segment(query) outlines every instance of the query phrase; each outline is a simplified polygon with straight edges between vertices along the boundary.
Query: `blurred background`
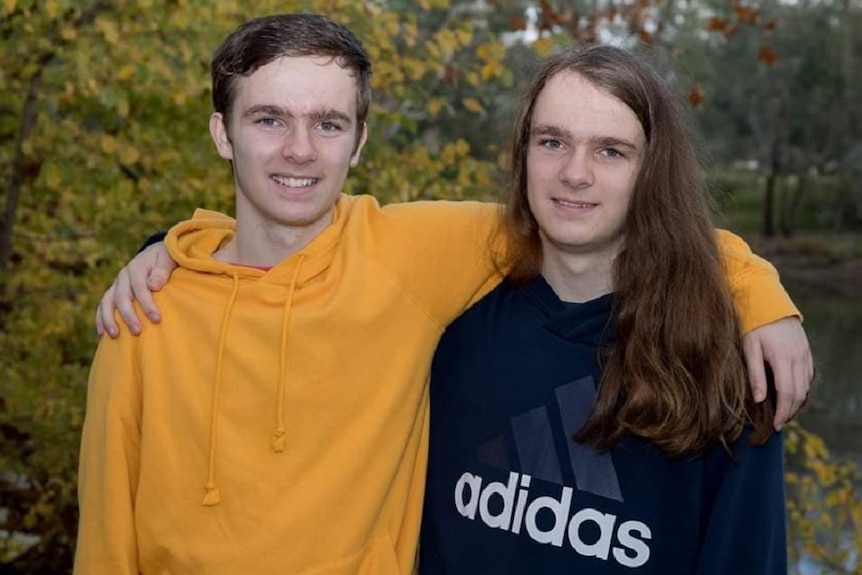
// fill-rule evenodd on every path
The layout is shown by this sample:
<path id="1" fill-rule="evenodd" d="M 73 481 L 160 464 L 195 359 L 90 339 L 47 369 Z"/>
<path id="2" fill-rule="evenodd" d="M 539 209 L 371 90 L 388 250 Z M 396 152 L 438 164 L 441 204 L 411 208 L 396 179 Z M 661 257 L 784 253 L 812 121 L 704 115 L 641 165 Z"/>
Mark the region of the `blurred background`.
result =
<path id="1" fill-rule="evenodd" d="M 790 546 L 794 573 L 862 573 L 862 81 L 862 0 L 556 0 L 320 0 L 247 3 L 227 0 L 0 0 L 0 319 L 0 575 L 70 573 L 76 530 L 76 466 L 89 363 L 97 342 L 92 316 L 99 296 L 146 236 L 190 215 L 196 206 L 232 211 L 233 186 L 228 166 L 215 155 L 206 127 L 210 112 L 208 63 L 212 51 L 235 26 L 251 16 L 290 11 L 320 11 L 349 26 L 364 42 L 374 62 L 375 101 L 370 119 L 370 143 L 347 185 L 350 193 L 372 193 L 384 203 L 420 199 L 497 199 L 500 166 L 514 106 L 538 58 L 568 44 L 602 42 L 649 49 L 687 100 L 709 156 L 709 181 L 723 215 L 720 225 L 734 230 L 774 263 L 803 313 L 817 363 L 818 382 L 805 413 L 786 430 Z"/>

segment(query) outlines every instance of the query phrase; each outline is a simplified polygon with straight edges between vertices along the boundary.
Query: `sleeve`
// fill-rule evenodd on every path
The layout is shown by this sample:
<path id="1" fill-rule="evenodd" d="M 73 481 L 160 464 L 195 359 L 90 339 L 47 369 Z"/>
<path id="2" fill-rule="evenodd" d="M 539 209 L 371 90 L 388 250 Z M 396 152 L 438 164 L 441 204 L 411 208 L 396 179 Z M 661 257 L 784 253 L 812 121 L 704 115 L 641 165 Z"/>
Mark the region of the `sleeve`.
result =
<path id="1" fill-rule="evenodd" d="M 417 304 L 444 326 L 483 296 L 501 281 L 504 271 L 498 268 L 503 245 L 502 236 L 498 233 L 501 208 L 498 204 L 463 201 L 419 201 L 384 206 L 382 216 L 374 226 L 377 237 L 374 243 L 383 263 L 397 278 Z"/>
<path id="2" fill-rule="evenodd" d="M 717 446 L 706 456 L 704 502 L 703 509 L 704 535 L 696 575 L 725 575 L 735 573 L 755 575 L 787 575 L 787 545 L 782 433 L 774 433 L 763 447 L 750 446 L 747 432 L 731 446 L 736 463 L 732 462 L 721 447 Z"/>
<path id="3" fill-rule="evenodd" d="M 91 368 L 79 463 L 78 492 L 80 516 L 74 571 L 75 575 L 137 575 L 139 571 L 134 515 L 135 497 L 138 481 L 142 399 L 141 394 L 141 375 L 136 350 L 139 343 L 129 333 L 123 333 L 118 339 L 102 337 Z"/>
<path id="4" fill-rule="evenodd" d="M 726 230 L 717 230 L 717 238 L 725 272 L 731 289 L 735 307 L 740 320 L 742 333 L 745 334 L 756 328 L 790 316 L 802 316 L 781 284 L 776 270 L 769 262 L 753 253 L 750 248 L 741 238 Z"/>

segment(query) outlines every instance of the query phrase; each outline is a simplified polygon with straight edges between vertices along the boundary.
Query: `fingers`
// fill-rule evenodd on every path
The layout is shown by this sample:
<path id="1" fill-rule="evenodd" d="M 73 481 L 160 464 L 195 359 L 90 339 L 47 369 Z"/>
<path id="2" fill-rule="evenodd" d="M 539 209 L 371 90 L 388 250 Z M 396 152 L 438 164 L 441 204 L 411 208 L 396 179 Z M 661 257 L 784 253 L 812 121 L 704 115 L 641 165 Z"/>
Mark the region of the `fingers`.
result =
<path id="1" fill-rule="evenodd" d="M 787 317 L 755 329 L 744 337 L 744 348 L 754 397 L 756 401 L 762 400 L 766 394 L 767 384 L 764 371 L 764 361 L 769 364 L 773 374 L 776 393 L 776 404 L 773 424 L 776 430 L 781 430 L 784 424 L 793 417 L 806 400 L 813 375 L 813 361 L 808 340 L 798 318 L 794 317 Z"/>
<path id="2" fill-rule="evenodd" d="M 114 311 L 119 312 L 121 318 L 128 326 L 132 334 L 137 335 L 141 333 L 141 324 L 134 304 L 135 300 L 149 319 L 156 324 L 161 318 L 151 292 L 160 290 L 168 280 L 172 272 L 178 266 L 169 256 L 163 241 L 150 246 L 138 255 L 119 272 L 112 285 L 103 296 L 97 309 L 96 316 L 97 331 L 100 335 L 106 333 L 115 338 L 120 333 L 115 318 Z"/>
<path id="3" fill-rule="evenodd" d="M 115 288 L 116 279 L 102 297 L 96 309 L 95 316 L 96 329 L 99 336 L 109 333 L 111 337 L 115 337 L 118 332 L 113 316 L 113 292 Z"/>
<path id="4" fill-rule="evenodd" d="M 785 423 L 791 419 L 798 409 L 805 396 L 799 397 L 799 382 L 794 379 L 793 359 L 784 358 L 766 357 L 773 372 L 777 398 L 773 424 L 776 431 L 780 431 Z"/>
<path id="5" fill-rule="evenodd" d="M 793 380 L 796 387 L 796 398 L 798 401 L 795 411 L 799 411 L 806 403 L 810 393 L 814 378 L 814 371 L 813 358 L 805 340 L 803 343 L 804 347 L 799 353 L 801 359 L 794 362 L 793 367 L 794 371 Z"/>
<path id="6" fill-rule="evenodd" d="M 753 397 L 755 402 L 760 403 L 766 398 L 767 392 L 767 381 L 762 350 L 759 340 L 753 335 L 749 334 L 743 338 L 743 348 Z"/>
<path id="7" fill-rule="evenodd" d="M 134 265 L 134 260 L 129 266 L 130 299 L 135 298 L 148 318 L 153 322 L 158 322 L 160 319 L 159 311 L 153 299 L 149 286 L 149 279 L 151 275 L 151 267 L 143 265 Z"/>
<path id="8" fill-rule="evenodd" d="M 138 318 L 134 304 L 133 290 L 131 284 L 132 280 L 129 266 L 125 266 L 120 272 L 115 280 L 114 289 L 113 306 L 119 313 L 123 321 L 128 327 L 131 333 L 135 335 L 139 335 L 141 331 L 140 319 Z M 113 337 L 117 334 L 109 332 Z M 113 312 L 111 316 L 113 319 Z"/>
<path id="9" fill-rule="evenodd" d="M 132 288 L 135 296 L 150 321 L 157 323 L 161 320 L 160 312 L 153 299 L 152 292 L 158 291 L 164 287 L 173 271 L 178 266 L 171 257 L 162 241 L 149 247 L 141 257 L 146 257 L 149 264 L 146 268 L 141 264 L 139 272 L 132 276 Z M 137 263 L 133 261 L 130 267 L 134 268 Z"/>
<path id="10" fill-rule="evenodd" d="M 178 266 L 175 261 L 171 259 L 166 249 L 159 249 L 156 253 L 156 258 L 154 266 L 149 276 L 147 284 L 151 291 L 159 291 L 167 282 L 174 269 Z M 163 246 L 163 244 L 158 245 Z"/>

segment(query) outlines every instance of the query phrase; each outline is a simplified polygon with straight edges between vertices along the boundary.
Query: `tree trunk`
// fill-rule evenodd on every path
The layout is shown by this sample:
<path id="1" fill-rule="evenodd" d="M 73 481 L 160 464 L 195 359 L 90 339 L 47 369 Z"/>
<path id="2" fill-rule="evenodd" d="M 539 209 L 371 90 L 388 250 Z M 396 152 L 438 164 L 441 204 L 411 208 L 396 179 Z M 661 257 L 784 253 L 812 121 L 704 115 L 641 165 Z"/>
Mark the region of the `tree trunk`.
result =
<path id="1" fill-rule="evenodd" d="M 24 105 L 23 112 L 12 164 L 6 204 L 0 229 L 0 299 L 5 298 L 13 247 L 12 243 L 14 226 L 18 204 L 25 177 L 26 158 L 24 151 L 24 143 L 28 140 L 37 121 L 39 92 L 42 84 L 42 69 L 41 65 L 31 79 Z"/>
<path id="2" fill-rule="evenodd" d="M 765 184 L 764 205 L 762 234 L 766 237 L 773 237 L 775 234 L 775 223 L 774 219 L 775 201 L 775 188 L 780 169 L 779 157 L 780 145 L 777 137 L 773 140 L 770 152 L 770 161 Z"/>
<path id="3" fill-rule="evenodd" d="M 795 231 L 795 223 L 803 195 L 809 182 L 808 176 L 803 174 L 798 177 L 798 184 L 795 189 L 788 190 L 782 217 L 781 229 L 783 237 L 791 237 Z"/>

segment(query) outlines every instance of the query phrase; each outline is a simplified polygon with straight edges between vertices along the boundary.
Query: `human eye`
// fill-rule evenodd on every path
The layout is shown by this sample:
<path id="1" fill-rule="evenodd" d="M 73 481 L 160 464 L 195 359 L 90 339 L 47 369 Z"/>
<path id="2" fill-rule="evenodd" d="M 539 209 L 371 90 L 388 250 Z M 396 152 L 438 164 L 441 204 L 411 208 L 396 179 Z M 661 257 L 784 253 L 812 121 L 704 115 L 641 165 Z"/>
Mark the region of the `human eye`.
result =
<path id="1" fill-rule="evenodd" d="M 318 123 L 318 129 L 325 133 L 335 133 L 343 130 L 342 126 L 338 122 L 330 120 L 325 120 Z"/>
<path id="2" fill-rule="evenodd" d="M 616 158 L 624 158 L 625 156 L 621 151 L 616 148 L 610 147 L 600 150 L 600 154 L 605 157 L 613 159 Z"/>
<path id="3" fill-rule="evenodd" d="M 538 146 L 548 149 L 554 150 L 563 149 L 563 144 L 559 139 L 553 138 L 543 137 L 538 139 Z"/>
<path id="4" fill-rule="evenodd" d="M 255 120 L 255 124 L 265 128 L 276 128 L 280 126 L 279 120 L 273 117 L 261 117 Z"/>

